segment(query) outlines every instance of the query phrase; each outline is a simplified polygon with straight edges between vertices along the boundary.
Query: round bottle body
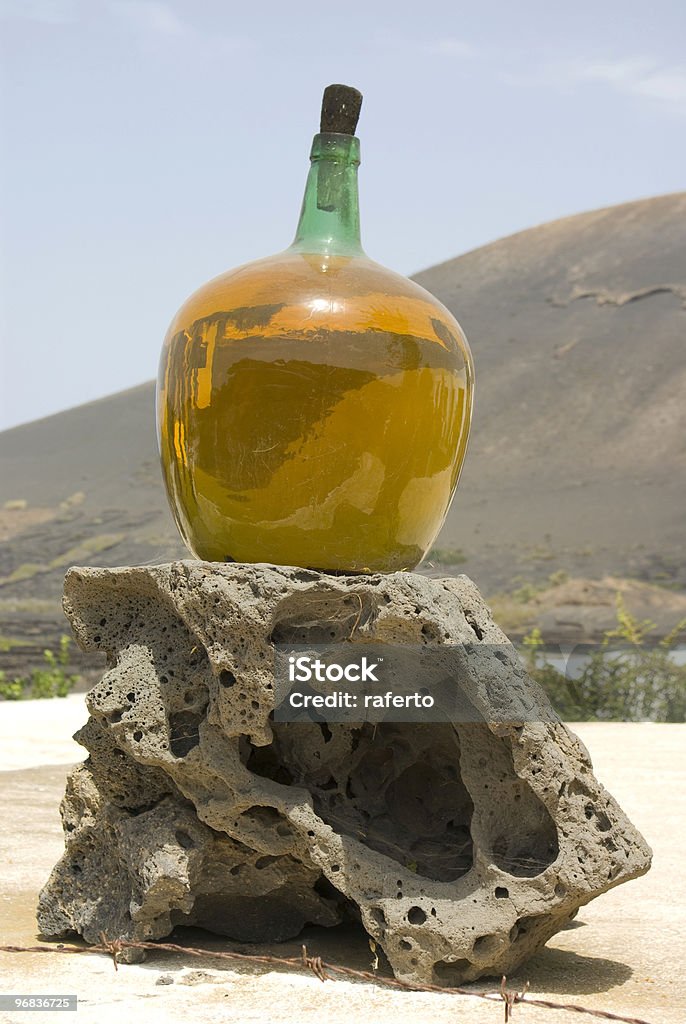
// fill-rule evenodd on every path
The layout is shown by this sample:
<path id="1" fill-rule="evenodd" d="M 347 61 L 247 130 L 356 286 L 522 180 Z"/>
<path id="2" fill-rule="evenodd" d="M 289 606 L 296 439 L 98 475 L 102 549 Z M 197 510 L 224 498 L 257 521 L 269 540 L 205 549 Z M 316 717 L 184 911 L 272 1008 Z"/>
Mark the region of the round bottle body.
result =
<path id="1" fill-rule="evenodd" d="M 238 268 L 205 284 L 180 308 L 165 338 L 159 372 L 157 403 L 158 438 L 169 501 L 184 542 L 198 558 L 216 561 L 271 562 L 339 572 L 388 572 L 415 567 L 431 547 L 449 509 L 465 455 L 472 410 L 473 370 L 469 346 L 453 315 L 423 288 L 364 257 L 288 251 Z"/>

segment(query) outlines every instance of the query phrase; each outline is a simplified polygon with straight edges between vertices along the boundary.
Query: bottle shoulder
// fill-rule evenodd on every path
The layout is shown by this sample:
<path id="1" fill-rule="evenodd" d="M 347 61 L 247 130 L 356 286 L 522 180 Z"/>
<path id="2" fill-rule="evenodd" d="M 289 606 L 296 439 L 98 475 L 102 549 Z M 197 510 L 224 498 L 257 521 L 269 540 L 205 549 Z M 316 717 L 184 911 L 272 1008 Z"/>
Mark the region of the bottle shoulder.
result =
<path id="1" fill-rule="evenodd" d="M 168 337 L 194 330 L 194 325 L 222 320 L 224 337 L 305 333 L 326 328 L 379 331 L 402 335 L 410 335 L 434 342 L 444 348 L 461 349 L 470 361 L 469 348 L 464 334 L 452 313 L 422 286 L 364 255 L 348 256 L 300 252 L 290 248 L 270 256 L 241 265 L 210 280 L 190 296 L 177 313 L 169 328 Z"/>

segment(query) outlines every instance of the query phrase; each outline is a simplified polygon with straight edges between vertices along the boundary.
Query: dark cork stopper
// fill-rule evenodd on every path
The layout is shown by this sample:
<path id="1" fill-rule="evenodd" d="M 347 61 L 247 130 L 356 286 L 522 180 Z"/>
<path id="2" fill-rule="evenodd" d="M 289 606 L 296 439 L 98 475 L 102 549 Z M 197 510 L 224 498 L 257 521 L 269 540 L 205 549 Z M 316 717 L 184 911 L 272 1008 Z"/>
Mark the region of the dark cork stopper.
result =
<path id="1" fill-rule="evenodd" d="M 320 133 L 336 133 L 354 136 L 361 109 L 362 95 L 356 88 L 340 84 L 332 84 L 325 88 L 322 105 Z"/>

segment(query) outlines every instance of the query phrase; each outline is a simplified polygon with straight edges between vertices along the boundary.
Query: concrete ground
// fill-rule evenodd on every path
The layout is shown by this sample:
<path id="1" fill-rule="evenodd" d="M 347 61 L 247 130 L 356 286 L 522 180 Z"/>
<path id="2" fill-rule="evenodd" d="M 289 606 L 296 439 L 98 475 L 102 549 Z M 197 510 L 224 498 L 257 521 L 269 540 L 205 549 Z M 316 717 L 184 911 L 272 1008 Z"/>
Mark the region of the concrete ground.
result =
<path id="1" fill-rule="evenodd" d="M 654 849 L 654 866 L 646 876 L 607 893 L 583 909 L 570 927 L 557 935 L 508 982 L 513 989 L 530 980 L 530 996 L 578 1004 L 660 1024 L 682 1024 L 686 1018 L 686 983 L 682 965 L 686 942 L 686 725 L 585 723 L 574 727 L 591 753 L 598 776 L 618 800 Z M 100 955 L 0 954 L 0 993 L 78 994 L 80 1024 L 120 1024 L 124 1017 L 147 1024 L 234 1021 L 240 1024 L 350 1024 L 359 1020 L 400 1024 L 496 1024 L 503 1020 L 503 1005 L 471 997 L 394 991 L 363 982 L 318 980 L 312 975 L 257 965 L 228 966 L 208 955 L 214 947 L 297 956 L 302 940 L 267 947 L 248 947 L 182 929 L 174 937 L 181 943 L 203 946 L 208 953 L 201 958 L 157 952 L 141 965 L 122 965 L 116 973 L 109 958 Z M 83 751 L 69 737 L 87 718 L 82 694 L 59 700 L 0 704 L 0 864 L 0 945 L 32 945 L 38 942 L 34 915 L 37 895 L 63 848 L 58 807 L 69 765 L 83 758 Z M 311 928 L 305 938 L 311 955 L 366 970 L 372 958 L 363 933 Z M 513 1024 L 555 1024 L 593 1018 L 521 1004 L 514 1009 Z M 33 1012 L 29 1020 L 35 1024 L 55 1020 L 53 1013 Z M 17 1012 L 0 1010 L 0 1021 L 17 1021 Z M 497 990 L 493 980 L 474 984 L 471 988 Z"/>

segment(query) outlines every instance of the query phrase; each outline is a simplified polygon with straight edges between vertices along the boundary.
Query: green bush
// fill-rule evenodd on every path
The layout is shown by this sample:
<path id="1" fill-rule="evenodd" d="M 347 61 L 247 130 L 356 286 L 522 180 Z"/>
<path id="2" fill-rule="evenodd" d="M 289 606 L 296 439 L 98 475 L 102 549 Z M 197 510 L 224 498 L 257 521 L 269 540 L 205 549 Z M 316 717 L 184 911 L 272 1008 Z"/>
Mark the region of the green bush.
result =
<path id="1" fill-rule="evenodd" d="M 463 563 L 467 560 L 464 552 L 458 548 L 445 548 L 435 547 L 430 550 L 427 556 L 427 561 L 437 562 L 446 565 L 455 565 Z"/>
<path id="2" fill-rule="evenodd" d="M 547 660 L 543 637 L 537 628 L 524 637 L 524 658 L 528 672 L 544 689 L 560 717 L 567 720 L 682 722 L 686 720 L 686 665 L 678 665 L 672 656 L 680 636 L 686 631 L 686 619 L 679 623 L 669 634 L 656 644 L 646 644 L 646 638 L 656 625 L 649 620 L 639 621 L 628 612 L 619 593 L 616 598 L 617 626 L 605 632 L 601 643 L 592 652 L 577 678 L 571 679 Z"/>
<path id="3" fill-rule="evenodd" d="M 34 669 L 28 676 L 7 680 L 4 672 L 0 671 L 0 696 L 6 700 L 16 700 L 36 698 L 66 697 L 78 680 L 78 675 L 68 674 L 66 670 L 70 660 L 69 648 L 71 639 L 64 634 L 60 639 L 57 653 L 49 649 L 44 650 L 43 655 L 47 668 Z"/>
<path id="4" fill-rule="evenodd" d="M 26 680 L 22 679 L 15 679 L 11 681 L 6 681 L 6 676 L 4 671 L 0 670 L 0 696 L 6 700 L 18 700 L 26 696 L 25 691 L 25 684 Z"/>

